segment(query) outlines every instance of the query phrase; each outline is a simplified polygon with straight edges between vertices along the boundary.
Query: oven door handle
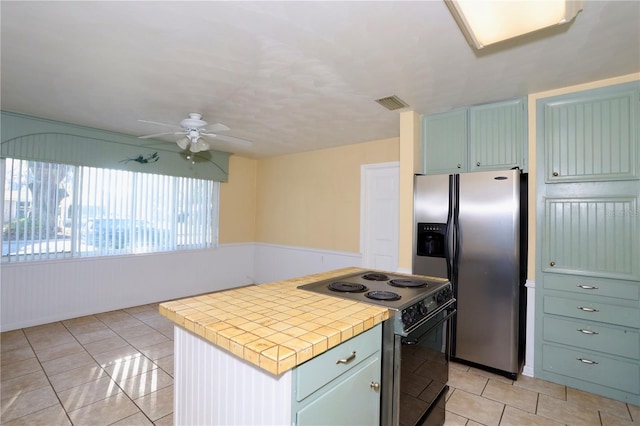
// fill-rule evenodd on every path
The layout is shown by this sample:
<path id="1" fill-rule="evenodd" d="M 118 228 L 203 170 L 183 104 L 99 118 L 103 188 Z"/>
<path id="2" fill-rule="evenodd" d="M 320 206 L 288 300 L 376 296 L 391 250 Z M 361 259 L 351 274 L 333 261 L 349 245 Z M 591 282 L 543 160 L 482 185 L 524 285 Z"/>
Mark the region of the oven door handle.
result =
<path id="1" fill-rule="evenodd" d="M 457 313 L 457 309 L 452 309 L 447 315 L 432 326 L 425 332 L 418 337 L 410 339 L 405 337 L 401 339 L 401 343 L 407 345 L 416 345 L 421 339 L 443 323 L 448 320 Z"/>

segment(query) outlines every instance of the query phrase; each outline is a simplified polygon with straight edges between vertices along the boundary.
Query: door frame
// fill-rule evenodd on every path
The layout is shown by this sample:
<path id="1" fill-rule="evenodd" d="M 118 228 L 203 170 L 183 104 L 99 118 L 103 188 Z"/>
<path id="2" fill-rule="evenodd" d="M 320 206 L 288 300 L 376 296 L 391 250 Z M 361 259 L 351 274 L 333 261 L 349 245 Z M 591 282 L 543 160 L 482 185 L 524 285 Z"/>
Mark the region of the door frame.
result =
<path id="1" fill-rule="evenodd" d="M 371 217 L 368 207 L 368 201 L 371 197 L 372 188 L 368 184 L 368 177 L 375 172 L 385 169 L 392 169 L 396 171 L 399 183 L 400 171 L 400 161 L 369 164 L 365 164 L 361 166 L 361 183 L 360 212 L 360 248 L 362 268 L 372 267 L 369 261 L 371 250 L 371 245 L 368 237 L 365 232 L 368 228 Z M 400 190 L 398 184 L 396 195 L 398 200 L 396 207 L 398 222 L 395 228 L 395 232 L 396 250 L 393 254 L 394 258 L 394 270 L 389 272 L 397 272 L 399 265 L 399 216 L 400 204 L 399 195 Z"/>

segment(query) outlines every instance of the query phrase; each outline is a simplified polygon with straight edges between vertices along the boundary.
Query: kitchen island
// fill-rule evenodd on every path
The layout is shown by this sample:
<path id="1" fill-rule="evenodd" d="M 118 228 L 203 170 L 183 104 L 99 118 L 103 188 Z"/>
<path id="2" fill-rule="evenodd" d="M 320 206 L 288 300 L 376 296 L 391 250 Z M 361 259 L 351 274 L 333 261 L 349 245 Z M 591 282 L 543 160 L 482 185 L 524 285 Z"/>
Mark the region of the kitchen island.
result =
<path id="1" fill-rule="evenodd" d="M 349 389 L 351 375 L 360 380 L 363 373 L 379 375 L 381 323 L 390 318 L 391 312 L 385 307 L 337 298 L 297 289 L 301 285 L 366 270 L 359 268 L 345 268 L 337 270 L 268 284 L 238 288 L 162 303 L 159 312 L 175 323 L 175 385 L 174 424 L 292 424 L 296 412 L 306 409 L 317 413 L 319 401 L 328 400 L 328 395 L 310 396 L 316 389 L 308 389 L 300 383 L 316 383 L 319 389 L 340 375 L 345 379 L 345 385 L 333 386 L 332 390 Z M 329 365 L 325 357 L 335 357 L 342 362 L 332 361 L 338 370 L 325 372 L 324 364 Z M 370 391 L 377 392 L 376 381 L 372 379 Z M 358 359 L 351 362 L 351 354 L 358 352 Z M 312 398 L 308 404 L 302 400 Z M 297 368 L 304 363 L 307 368 Z"/>

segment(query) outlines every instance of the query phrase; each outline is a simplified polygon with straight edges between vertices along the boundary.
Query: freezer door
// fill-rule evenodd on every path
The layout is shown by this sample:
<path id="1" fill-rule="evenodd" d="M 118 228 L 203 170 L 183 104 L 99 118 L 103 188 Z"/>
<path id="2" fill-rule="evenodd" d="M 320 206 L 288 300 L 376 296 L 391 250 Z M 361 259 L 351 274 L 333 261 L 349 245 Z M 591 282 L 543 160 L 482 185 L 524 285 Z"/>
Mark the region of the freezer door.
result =
<path id="1" fill-rule="evenodd" d="M 512 373 L 518 373 L 519 263 L 519 240 L 520 172 L 516 170 L 459 174 L 459 210 L 457 242 L 457 279 L 455 283 L 458 312 L 455 330 L 455 357 Z"/>
<path id="2" fill-rule="evenodd" d="M 425 275 L 443 278 L 450 278 L 449 273 L 451 266 L 451 256 L 452 248 L 448 248 L 452 242 L 452 232 L 448 232 L 451 213 L 450 185 L 451 175 L 414 175 L 414 216 L 413 239 L 413 255 L 412 270 L 413 274 Z M 429 224 L 430 229 L 434 227 L 439 231 L 445 228 L 445 257 L 440 256 L 429 256 L 424 254 L 424 250 L 419 249 L 418 242 L 419 224 Z"/>

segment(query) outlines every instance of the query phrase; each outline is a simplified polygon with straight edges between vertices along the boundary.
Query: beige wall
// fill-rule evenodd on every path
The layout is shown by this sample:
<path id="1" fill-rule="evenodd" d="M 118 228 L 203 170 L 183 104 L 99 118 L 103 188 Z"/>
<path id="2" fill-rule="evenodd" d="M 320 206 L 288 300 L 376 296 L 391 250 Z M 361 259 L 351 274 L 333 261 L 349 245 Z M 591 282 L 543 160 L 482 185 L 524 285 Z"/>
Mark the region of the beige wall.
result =
<path id="1" fill-rule="evenodd" d="M 413 111 L 407 111 L 400 114 L 400 189 L 399 196 L 400 200 L 399 213 L 400 224 L 399 225 L 399 257 L 398 261 L 400 270 L 410 271 L 412 267 L 413 229 L 413 174 L 422 172 L 421 137 L 421 124 L 420 115 Z"/>
<path id="2" fill-rule="evenodd" d="M 399 138 L 392 138 L 304 153 L 262 159 L 258 160 L 257 189 L 256 242 L 315 248 L 358 253 L 360 249 L 360 189 L 361 166 L 365 164 L 399 161 Z"/>
<path id="3" fill-rule="evenodd" d="M 233 155 L 229 159 L 229 181 L 220 185 L 219 237 L 220 244 L 228 243 L 251 242 L 256 241 L 256 229 L 255 225 L 256 215 L 256 202 L 257 160 L 245 158 Z"/>

